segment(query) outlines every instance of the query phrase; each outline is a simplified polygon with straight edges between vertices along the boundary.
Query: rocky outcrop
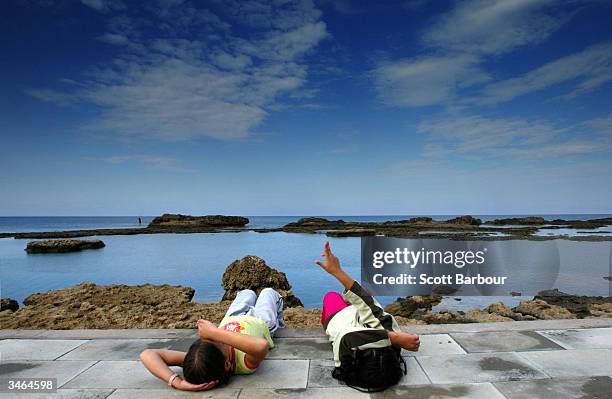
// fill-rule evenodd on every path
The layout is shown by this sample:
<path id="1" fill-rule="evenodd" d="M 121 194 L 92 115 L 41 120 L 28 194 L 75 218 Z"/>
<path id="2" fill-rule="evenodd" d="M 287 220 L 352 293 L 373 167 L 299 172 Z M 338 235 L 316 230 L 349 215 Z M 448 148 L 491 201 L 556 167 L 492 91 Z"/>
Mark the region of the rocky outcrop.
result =
<path id="1" fill-rule="evenodd" d="M 477 226 L 481 224 L 482 224 L 482 220 L 478 218 L 475 218 L 469 215 L 466 215 L 458 217 L 445 221 L 445 223 L 453 224 L 468 225 L 472 225 Z"/>
<path id="2" fill-rule="evenodd" d="M 521 301 L 517 307 L 513 308 L 513 311 L 525 315 L 529 315 L 541 320 L 564 319 L 574 319 L 577 317 L 568 310 L 562 307 L 550 304 L 540 299 L 535 299 L 530 301 Z"/>
<path id="3" fill-rule="evenodd" d="M 19 309 L 19 305 L 17 301 L 13 299 L 9 298 L 2 298 L 0 301 L 0 312 L 3 311 L 7 310 L 13 312 L 18 310 Z"/>
<path id="4" fill-rule="evenodd" d="M 89 249 L 97 249 L 105 247 L 104 241 L 98 240 L 47 240 L 45 241 L 34 241 L 27 244 L 25 251 L 31 254 L 46 253 L 57 253 L 74 252 Z"/>
<path id="5" fill-rule="evenodd" d="M 200 216 L 196 216 L 176 214 L 163 214 L 163 215 L 155 218 L 151 221 L 148 227 L 153 228 L 168 228 L 172 229 L 183 228 L 210 227 L 242 227 L 249 223 L 249 219 L 244 217 L 238 216 L 212 215 Z"/>
<path id="6" fill-rule="evenodd" d="M 496 219 L 487 222 L 487 224 L 496 225 L 541 225 L 546 224 L 547 221 L 542 217 L 532 216 L 527 217 L 505 218 L 500 219 Z"/>
<path id="7" fill-rule="evenodd" d="M 219 324 L 229 307 L 230 301 L 208 304 L 192 302 L 195 291 L 192 287 L 148 284 L 135 286 L 121 285 L 98 285 L 91 283 L 82 283 L 73 287 L 31 295 L 24 300 L 25 306 L 13 312 L 9 311 L 0 312 L 0 328 L 5 329 L 119 329 L 142 328 L 195 328 L 197 319 L 206 319 Z M 317 309 L 287 308 L 285 312 L 285 320 L 288 327 L 319 327 L 321 311 Z"/>
<path id="8" fill-rule="evenodd" d="M 396 301 L 384 307 L 386 312 L 395 316 L 399 316 L 409 318 L 415 318 L 432 309 L 432 307 L 440 303 L 443 297 L 439 296 L 433 296 L 428 295 L 424 296 L 410 296 L 403 298 L 397 298 Z"/>
<path id="9" fill-rule="evenodd" d="M 375 229 L 347 229 L 345 230 L 331 230 L 326 232 L 326 235 L 330 237 L 352 237 L 373 236 L 377 233 Z"/>
<path id="10" fill-rule="evenodd" d="M 264 260 L 256 256 L 248 255 L 241 259 L 233 262 L 226 268 L 222 278 L 222 285 L 225 291 L 222 300 L 232 300 L 240 290 L 246 289 L 250 289 L 254 291 L 258 294 L 264 288 L 269 287 L 278 291 L 283 297 L 286 307 L 290 307 L 303 306 L 300 300 L 292 294 L 290 285 L 285 274 L 267 265 Z"/>
<path id="11" fill-rule="evenodd" d="M 421 223 L 432 223 L 433 221 L 434 220 L 430 217 L 414 217 L 407 220 L 407 223 L 414 223 L 412 224 Z"/>
<path id="12" fill-rule="evenodd" d="M 578 296 L 569 294 L 562 292 L 556 289 L 540 291 L 533 299 L 537 299 L 542 300 L 549 304 L 559 306 L 568 310 L 579 318 L 584 318 L 592 315 L 592 309 L 597 309 L 600 313 L 600 309 L 605 309 L 607 304 L 612 306 L 612 297 L 596 296 Z M 594 308 L 592 307 L 595 305 L 601 305 Z"/>
<path id="13" fill-rule="evenodd" d="M 195 291 L 190 287 L 148 284 L 135 286 L 115 285 L 102 286 L 91 283 L 82 283 L 73 287 L 30 295 L 23 301 L 26 306 L 7 316 L 3 312 L 0 316 L 1 328 L 60 329 L 91 328 L 96 329 L 123 328 L 193 328 L 198 318 L 205 318 L 218 323 L 230 303 L 212 304 L 200 304 L 191 301 Z"/>

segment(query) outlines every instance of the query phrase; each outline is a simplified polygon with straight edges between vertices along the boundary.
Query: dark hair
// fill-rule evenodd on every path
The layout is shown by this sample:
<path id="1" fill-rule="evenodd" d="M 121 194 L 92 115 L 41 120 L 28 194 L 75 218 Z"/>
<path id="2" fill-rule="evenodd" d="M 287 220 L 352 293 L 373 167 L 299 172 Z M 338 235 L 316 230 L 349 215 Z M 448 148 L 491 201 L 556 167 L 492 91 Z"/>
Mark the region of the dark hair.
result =
<path id="1" fill-rule="evenodd" d="M 355 350 L 352 362 L 346 362 L 332 372 L 332 376 L 343 381 L 349 386 L 364 392 L 378 392 L 383 390 L 398 383 L 402 377 L 407 372 L 405 362 L 401 356 L 400 351 L 391 346 L 381 348 L 374 348 L 362 350 Z"/>
<path id="2" fill-rule="evenodd" d="M 217 380 L 223 385 L 229 381 L 230 375 L 225 369 L 225 365 L 226 359 L 222 352 L 214 343 L 200 339 L 197 339 L 190 347 L 185 357 L 183 365 L 183 372 L 185 380 L 193 384 L 200 384 Z"/>

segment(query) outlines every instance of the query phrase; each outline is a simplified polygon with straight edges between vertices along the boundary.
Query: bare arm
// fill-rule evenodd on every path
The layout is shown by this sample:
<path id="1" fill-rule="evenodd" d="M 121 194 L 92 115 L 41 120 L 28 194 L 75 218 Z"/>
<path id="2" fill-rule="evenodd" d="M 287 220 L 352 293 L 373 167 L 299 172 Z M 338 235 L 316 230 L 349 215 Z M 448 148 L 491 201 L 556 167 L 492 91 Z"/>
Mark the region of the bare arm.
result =
<path id="1" fill-rule="evenodd" d="M 393 345 L 398 346 L 404 349 L 412 351 L 418 351 L 420 344 L 420 340 L 418 335 L 411 334 L 404 332 L 389 331 L 388 335 L 390 340 Z"/>
<path id="2" fill-rule="evenodd" d="M 140 358 L 144 366 L 155 376 L 166 383 L 168 383 L 170 377 L 176 374 L 168 367 L 173 366 L 182 366 L 186 353 L 184 352 L 161 349 L 146 349 L 140 354 Z M 182 390 L 189 391 L 197 391 L 210 389 L 217 385 L 219 381 L 214 381 L 198 385 L 190 383 L 177 376 L 172 382 L 172 387 Z"/>
<path id="3" fill-rule="evenodd" d="M 339 260 L 331 251 L 330 245 L 328 241 L 324 245 L 323 255 L 325 262 L 318 260 L 315 262 L 323 269 L 333 276 L 344 286 L 346 290 L 350 290 L 353 285 L 355 280 L 348 275 L 342 268 L 340 264 Z"/>
<path id="4" fill-rule="evenodd" d="M 198 326 L 199 334 L 201 338 L 210 340 L 228 345 L 246 353 L 248 357 L 248 361 L 253 364 L 259 364 L 266 356 L 269 349 L 267 340 L 263 338 L 248 335 L 220 329 L 210 322 L 205 320 L 198 320 Z"/>

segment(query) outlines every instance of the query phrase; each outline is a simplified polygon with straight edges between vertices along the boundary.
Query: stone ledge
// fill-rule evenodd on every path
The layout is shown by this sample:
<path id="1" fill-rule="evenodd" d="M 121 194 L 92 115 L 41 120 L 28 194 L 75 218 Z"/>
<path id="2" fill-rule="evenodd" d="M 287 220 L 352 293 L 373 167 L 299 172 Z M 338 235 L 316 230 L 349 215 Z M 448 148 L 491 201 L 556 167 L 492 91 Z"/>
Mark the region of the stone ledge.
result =
<path id="1" fill-rule="evenodd" d="M 596 328 L 612 327 L 612 318 L 595 318 L 593 319 L 549 320 L 523 321 L 488 323 L 451 324 L 402 326 L 402 330 L 421 335 L 430 334 L 476 332 L 511 331 L 531 331 Z M 196 329 L 118 329 L 96 330 L 91 329 L 73 330 L 6 330 L 0 330 L 0 339 L 134 339 L 175 339 L 196 337 Z M 311 338 L 324 337 L 325 333 L 322 328 L 310 328 L 298 329 L 288 328 L 277 331 L 276 338 Z"/>

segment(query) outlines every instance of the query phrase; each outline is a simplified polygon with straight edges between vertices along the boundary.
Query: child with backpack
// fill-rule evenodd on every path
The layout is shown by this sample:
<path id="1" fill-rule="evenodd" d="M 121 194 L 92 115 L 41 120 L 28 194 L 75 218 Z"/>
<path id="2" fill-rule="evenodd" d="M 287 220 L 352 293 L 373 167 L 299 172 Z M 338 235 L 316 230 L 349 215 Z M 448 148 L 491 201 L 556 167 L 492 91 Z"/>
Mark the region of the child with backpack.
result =
<path id="1" fill-rule="evenodd" d="M 329 242 L 325 242 L 323 254 L 325 261 L 315 261 L 318 265 L 338 280 L 345 288 L 344 293 L 329 292 L 324 296 L 321 322 L 329 339 L 332 343 L 335 366 L 332 376 L 337 379 L 343 381 L 349 386 L 364 392 L 378 392 L 398 383 L 407 370 L 406 365 L 401 355 L 401 349 L 417 351 L 420 345 L 419 336 L 401 331 L 393 316 L 385 312 L 380 304 L 343 270 L 337 257 L 332 253 Z"/>

